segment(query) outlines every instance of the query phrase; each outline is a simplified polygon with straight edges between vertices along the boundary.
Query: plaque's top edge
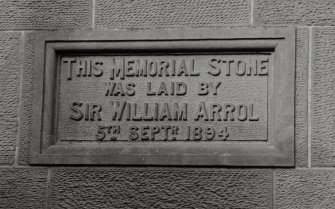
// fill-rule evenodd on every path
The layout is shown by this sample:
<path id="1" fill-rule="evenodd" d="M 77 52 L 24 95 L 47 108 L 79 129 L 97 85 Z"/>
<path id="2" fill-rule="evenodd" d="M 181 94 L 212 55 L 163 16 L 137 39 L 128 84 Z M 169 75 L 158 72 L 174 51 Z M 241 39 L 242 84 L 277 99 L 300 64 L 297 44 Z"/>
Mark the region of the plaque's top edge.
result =
<path id="1" fill-rule="evenodd" d="M 167 39 L 172 40 L 176 39 L 186 40 L 219 39 L 241 39 L 260 38 L 258 39 L 267 38 L 285 38 L 295 36 L 295 26 L 277 27 L 240 27 L 218 28 L 176 28 L 156 29 L 134 30 L 110 30 L 88 31 L 79 31 L 57 32 L 42 32 L 42 40 L 49 41 L 60 41 L 65 40 L 69 41 L 74 40 L 78 41 L 93 40 L 118 40 L 122 41 L 133 40 L 163 40 Z"/>

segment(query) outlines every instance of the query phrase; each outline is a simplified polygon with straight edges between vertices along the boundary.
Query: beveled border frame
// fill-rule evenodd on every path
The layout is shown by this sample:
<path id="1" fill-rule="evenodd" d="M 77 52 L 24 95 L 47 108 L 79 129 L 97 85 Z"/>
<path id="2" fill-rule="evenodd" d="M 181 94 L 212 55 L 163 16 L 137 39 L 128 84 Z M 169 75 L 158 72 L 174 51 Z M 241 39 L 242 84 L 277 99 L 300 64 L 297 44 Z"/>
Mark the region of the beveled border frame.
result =
<path id="1" fill-rule="evenodd" d="M 291 167 L 295 165 L 294 130 L 295 132 L 294 115 L 295 71 L 295 27 L 289 27 L 261 28 L 247 27 L 235 28 L 168 29 L 152 30 L 124 31 L 93 31 L 61 32 L 46 32 L 40 37 L 36 49 L 33 90 L 32 140 L 30 147 L 30 164 L 69 165 L 172 165 L 195 166 L 264 166 Z M 98 53 L 111 50 L 119 52 L 126 51 L 152 51 L 166 52 L 179 50 L 195 53 L 200 50 L 214 52 L 218 50 L 236 51 L 269 52 L 273 55 L 273 69 L 274 75 L 272 90 L 269 95 L 271 113 L 268 117 L 268 134 L 269 138 L 267 142 L 237 143 L 224 143 L 220 146 L 216 144 L 203 146 L 199 143 L 188 143 L 186 147 L 171 143 L 152 143 L 114 144 L 110 146 L 94 144 L 88 145 L 61 145 L 55 144 L 55 120 L 56 116 L 55 105 L 57 101 L 55 94 L 57 86 L 57 58 L 59 53 L 72 52 Z"/>

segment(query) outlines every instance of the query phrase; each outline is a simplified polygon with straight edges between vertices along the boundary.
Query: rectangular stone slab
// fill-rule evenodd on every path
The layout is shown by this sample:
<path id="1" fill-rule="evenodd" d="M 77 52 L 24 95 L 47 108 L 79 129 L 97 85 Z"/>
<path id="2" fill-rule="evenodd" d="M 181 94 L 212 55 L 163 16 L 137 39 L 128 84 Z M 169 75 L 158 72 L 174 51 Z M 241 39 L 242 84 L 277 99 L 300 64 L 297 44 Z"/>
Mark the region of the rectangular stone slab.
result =
<path id="1" fill-rule="evenodd" d="M 284 27 L 273 28 L 191 29 L 173 29 L 141 31 L 65 32 L 45 33 L 40 39 L 37 49 L 34 80 L 33 131 L 30 164 L 124 164 L 157 165 L 260 166 L 294 166 L 294 86 L 295 56 L 295 29 Z"/>

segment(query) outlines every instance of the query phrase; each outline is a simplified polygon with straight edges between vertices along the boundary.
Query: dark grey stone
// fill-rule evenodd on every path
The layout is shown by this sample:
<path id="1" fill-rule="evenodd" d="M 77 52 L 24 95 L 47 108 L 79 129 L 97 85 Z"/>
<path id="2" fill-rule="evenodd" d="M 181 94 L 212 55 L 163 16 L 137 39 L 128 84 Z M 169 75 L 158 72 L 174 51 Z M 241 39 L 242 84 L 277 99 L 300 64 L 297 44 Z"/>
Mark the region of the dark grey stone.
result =
<path id="1" fill-rule="evenodd" d="M 0 32 L 0 164 L 12 164 L 14 160 L 16 145 L 17 134 L 18 124 L 18 106 L 19 100 L 20 78 L 20 65 L 21 61 L 20 56 L 20 33 L 14 32 Z"/>
<path id="2" fill-rule="evenodd" d="M 300 170 L 276 170 L 274 180 L 275 184 L 274 199 L 274 208 L 279 209 L 288 209 L 286 208 L 295 209 L 313 209 L 334 208 L 335 202 L 335 170 L 315 169 L 302 169 Z"/>
<path id="3" fill-rule="evenodd" d="M 0 209 L 25 209 L 30 208 L 37 209 L 41 209 L 45 208 L 46 204 L 47 173 L 47 169 L 41 168 L 0 168 Z"/>
<path id="4" fill-rule="evenodd" d="M 295 30 L 291 28 L 273 28 L 193 29 L 104 32 L 68 33 L 44 33 L 38 40 L 38 50 L 35 56 L 33 102 L 32 142 L 30 163 L 35 164 L 131 164 L 164 165 L 222 165 L 245 166 L 294 166 L 294 132 Z M 204 81 L 222 84 L 221 91 L 213 91 L 209 82 L 209 93 L 203 94 L 199 85 Z M 144 75 L 130 75 L 128 68 L 136 72 L 136 61 L 144 63 L 146 70 Z M 183 82 L 185 91 L 180 95 L 177 90 L 170 91 L 172 81 Z M 119 132 L 113 134 L 106 126 L 119 125 Z M 123 106 L 119 114 L 112 113 L 116 106 Z M 120 73 L 111 71 L 120 64 Z M 219 106 L 215 111 L 209 109 L 212 104 Z M 258 67 L 245 67 L 253 62 Z M 147 127 L 147 137 L 143 133 L 143 127 Z M 208 134 L 207 127 L 217 134 Z M 153 128 L 158 128 L 154 139 L 153 135 Z M 225 64 L 220 67 L 220 63 L 228 63 L 230 71 Z M 170 131 L 166 131 L 165 125 L 170 125 Z M 208 116 L 203 113 L 207 107 Z M 125 87 L 130 83 L 133 88 Z M 164 109 L 168 104 L 170 109 Z M 176 114 L 176 104 L 179 110 Z M 152 66 L 160 65 L 157 69 Z M 241 106 L 245 107 L 241 113 Z"/>
<path id="5" fill-rule="evenodd" d="M 335 28 L 313 28 L 313 51 L 312 66 L 312 101 L 311 105 L 312 109 L 311 117 L 312 123 L 312 166 L 335 166 L 335 111 L 334 107 L 335 101 L 335 85 L 334 81 L 335 77 L 335 44 L 334 40 L 335 34 Z"/>
<path id="6" fill-rule="evenodd" d="M 254 0 L 254 22 L 257 24 L 265 24 L 272 25 L 270 24 L 283 25 L 335 25 L 335 1 L 331 0 L 324 0 L 320 1 L 314 0 L 291 0 L 287 1 L 269 0 Z"/>
<path id="7" fill-rule="evenodd" d="M 50 208 L 56 209 L 61 208 L 77 209 L 86 208 L 155 208 L 222 208 L 267 209 L 271 207 L 272 203 L 272 170 L 254 170 L 244 169 L 240 170 L 232 169 L 204 169 L 200 168 L 194 169 L 171 168 L 167 169 L 163 168 L 85 168 L 74 169 L 68 168 L 58 169 L 52 169 L 50 192 Z"/>
<path id="8" fill-rule="evenodd" d="M 234 25 L 245 25 L 250 24 L 250 0 L 192 0 L 180 1 L 176 0 L 164 1 L 156 0 L 152 1 L 140 0 L 134 1 L 112 0 L 97 0 L 96 3 L 95 19 L 97 28 L 106 28 L 110 29 L 119 28 L 140 28 L 169 27 L 192 26 L 211 26 Z"/>
<path id="9" fill-rule="evenodd" d="M 302 167 L 306 167 L 308 163 L 307 148 L 308 117 L 307 113 L 308 109 L 308 66 L 309 44 L 309 32 L 308 28 L 298 28 L 297 32 L 296 63 L 296 93 L 295 97 L 296 101 L 295 110 L 295 115 L 296 119 L 295 121 L 296 151 L 296 165 Z"/>
<path id="10" fill-rule="evenodd" d="M 18 163 L 21 165 L 25 165 L 29 164 L 29 146 L 32 139 L 31 127 L 32 107 L 32 96 L 33 76 L 34 66 L 35 48 L 38 38 L 38 32 L 26 32 L 25 37 L 23 68 L 22 91 L 21 101 L 20 116 L 20 131 L 19 152 L 19 156 Z"/>
<path id="11" fill-rule="evenodd" d="M 92 2 L 89 0 L 74 0 L 70 1 L 58 0 L 18 0 L 14 1 L 0 1 L 0 28 L 3 30 L 46 30 L 59 29 L 63 30 L 76 29 L 85 29 L 91 27 L 91 14 L 92 10 L 91 8 Z"/>

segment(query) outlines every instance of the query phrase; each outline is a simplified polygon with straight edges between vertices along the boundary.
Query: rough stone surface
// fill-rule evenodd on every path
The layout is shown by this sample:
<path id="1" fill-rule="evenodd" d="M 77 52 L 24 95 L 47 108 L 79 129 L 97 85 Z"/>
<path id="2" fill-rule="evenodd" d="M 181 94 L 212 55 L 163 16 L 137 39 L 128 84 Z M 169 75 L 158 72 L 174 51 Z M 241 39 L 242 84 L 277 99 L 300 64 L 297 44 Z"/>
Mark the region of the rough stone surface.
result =
<path id="1" fill-rule="evenodd" d="M 155 0 L 150 1 L 144 0 L 96 0 L 96 24 L 97 28 L 139 28 L 162 27 L 198 26 L 240 25 L 245 25 L 250 23 L 250 4 L 249 0 L 195 0 L 186 0 L 182 1 L 176 0 L 167 1 Z"/>
<path id="2" fill-rule="evenodd" d="M 286 24 L 309 25 L 335 25 L 335 0 L 283 0 L 285 1 L 277 0 L 255 0 L 254 11 L 254 22 L 257 24 L 280 24 L 284 25 Z"/>
<path id="3" fill-rule="evenodd" d="M 274 204 L 276 209 L 303 209 L 315 209 L 334 208 L 335 202 L 335 170 L 310 170 L 305 169 L 301 170 L 280 170 L 275 172 L 275 191 Z"/>
<path id="4" fill-rule="evenodd" d="M 0 168 L 0 209 L 23 209 L 32 208 L 34 209 L 45 208 L 46 200 L 46 190 L 47 174 L 47 170 L 42 168 Z"/>
<path id="5" fill-rule="evenodd" d="M 335 166 L 335 108 L 335 53 L 335 28 L 315 28 L 313 31 L 313 55 L 312 62 L 313 60 L 312 71 L 312 110 L 312 162 L 313 166 Z"/>
<path id="6" fill-rule="evenodd" d="M 16 145 L 18 117 L 19 90 L 20 80 L 20 33 L 0 32 L 0 164 L 11 164 L 14 162 L 14 158 Z"/>
<path id="7" fill-rule="evenodd" d="M 256 170 L 204 169 L 200 168 L 194 169 L 184 169 L 172 168 L 168 169 L 154 168 L 116 168 L 112 169 L 96 168 L 81 168 L 77 169 L 66 168 L 62 169 L 53 169 L 51 174 L 50 197 L 50 208 L 119 208 L 258 208 L 258 209 L 271 207 L 272 203 L 272 170 Z"/>
<path id="8" fill-rule="evenodd" d="M 29 148 L 30 142 L 32 138 L 31 128 L 32 108 L 32 91 L 33 81 L 34 59 L 35 49 L 36 43 L 38 39 L 38 33 L 32 32 L 27 32 L 25 36 L 23 68 L 22 91 L 20 113 L 20 130 L 19 153 L 19 159 L 18 161 L 20 165 L 25 165 L 29 164 Z"/>
<path id="9" fill-rule="evenodd" d="M 44 30 L 53 29 L 61 29 L 63 30 L 89 28 L 91 25 L 91 6 L 92 2 L 89 0 L 75 0 L 71 1 L 63 0 L 18 0 L 12 1 L 0 0 L 0 28 L 9 30 L 14 29 L 26 30 L 33 29 L 40 29 Z"/>
<path id="10" fill-rule="evenodd" d="M 307 111 L 308 95 L 308 69 L 309 39 L 309 33 L 308 28 L 298 28 L 297 31 L 296 54 L 296 93 L 295 116 L 296 120 L 295 124 L 296 142 L 296 165 L 302 167 L 306 167 L 308 163 L 307 154 L 308 150 L 307 149 L 308 115 Z"/>

